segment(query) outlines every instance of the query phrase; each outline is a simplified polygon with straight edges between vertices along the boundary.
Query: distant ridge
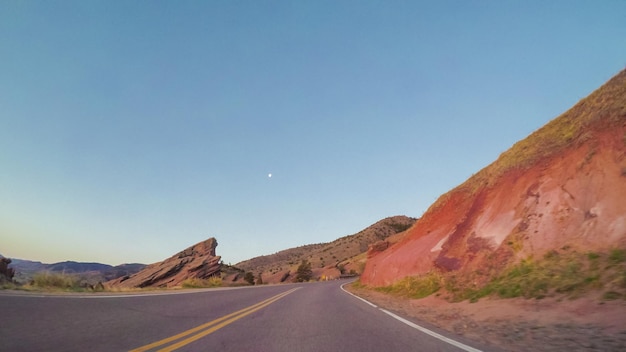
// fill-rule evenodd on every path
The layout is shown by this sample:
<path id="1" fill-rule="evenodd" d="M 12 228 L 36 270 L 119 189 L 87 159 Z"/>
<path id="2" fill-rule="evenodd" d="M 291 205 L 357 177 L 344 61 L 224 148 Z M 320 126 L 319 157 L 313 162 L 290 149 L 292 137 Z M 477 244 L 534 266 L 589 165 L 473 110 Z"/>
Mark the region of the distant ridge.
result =
<path id="1" fill-rule="evenodd" d="M 51 264 L 47 265 L 47 270 L 60 272 L 73 273 L 78 273 L 92 271 L 104 271 L 109 270 L 114 267 L 110 265 L 92 262 L 85 262 L 67 261 Z"/>
<path id="2" fill-rule="evenodd" d="M 237 268 L 253 273 L 255 277 L 261 276 L 263 283 L 273 283 L 290 282 L 294 279 L 296 270 L 303 259 L 311 264 L 314 279 L 337 278 L 343 274 L 356 274 L 362 271 L 365 260 L 365 255 L 370 245 L 380 241 L 395 241 L 394 237 L 400 236 L 418 220 L 405 216 L 393 216 L 381 220 L 354 234 L 342 237 L 334 241 L 327 243 L 311 244 L 283 250 L 273 254 L 256 257 L 236 264 Z M 243 275 L 236 274 L 226 278 L 227 281 L 243 281 Z"/>
<path id="3" fill-rule="evenodd" d="M 38 261 L 10 258 L 12 261 L 10 265 L 16 272 L 15 280 L 21 283 L 29 282 L 35 273 L 45 271 L 56 272 L 70 274 L 83 274 L 89 277 L 89 281 L 97 282 L 100 281 L 108 281 L 121 276 L 130 275 L 144 268 L 145 264 L 136 263 L 113 266 L 106 264 L 90 262 L 83 262 L 69 261 L 47 264 Z"/>

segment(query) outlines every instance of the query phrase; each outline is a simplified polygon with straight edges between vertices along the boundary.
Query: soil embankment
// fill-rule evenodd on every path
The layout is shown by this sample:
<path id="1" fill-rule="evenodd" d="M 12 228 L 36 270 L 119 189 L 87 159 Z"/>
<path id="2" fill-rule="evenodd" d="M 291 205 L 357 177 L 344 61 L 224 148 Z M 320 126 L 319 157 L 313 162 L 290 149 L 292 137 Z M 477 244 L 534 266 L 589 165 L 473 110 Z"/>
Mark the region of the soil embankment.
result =
<path id="1" fill-rule="evenodd" d="M 451 303 L 435 295 L 421 299 L 404 299 L 368 289 L 358 288 L 348 285 L 347 289 L 379 306 L 428 323 L 475 341 L 501 348 L 507 351 L 626 351 L 626 319 L 623 313 L 626 309 L 626 300 L 603 301 L 590 297 L 573 300 L 552 298 L 539 300 L 533 299 L 484 299 L 474 303 L 465 302 Z"/>

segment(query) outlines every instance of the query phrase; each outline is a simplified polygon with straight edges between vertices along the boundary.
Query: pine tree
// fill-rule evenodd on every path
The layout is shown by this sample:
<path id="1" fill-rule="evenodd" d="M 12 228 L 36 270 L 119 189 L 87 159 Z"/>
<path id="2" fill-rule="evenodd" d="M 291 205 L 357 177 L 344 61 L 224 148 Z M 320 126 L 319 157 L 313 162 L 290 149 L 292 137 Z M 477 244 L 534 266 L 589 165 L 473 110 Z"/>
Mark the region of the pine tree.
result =
<path id="1" fill-rule="evenodd" d="M 244 280 L 250 284 L 250 285 L 254 285 L 254 275 L 250 272 L 246 272 L 244 276 Z"/>
<path id="2" fill-rule="evenodd" d="M 296 282 L 305 282 L 309 281 L 312 277 L 313 274 L 311 269 L 311 265 L 308 261 L 304 260 L 302 260 L 302 261 L 298 268 L 297 269 Z"/>

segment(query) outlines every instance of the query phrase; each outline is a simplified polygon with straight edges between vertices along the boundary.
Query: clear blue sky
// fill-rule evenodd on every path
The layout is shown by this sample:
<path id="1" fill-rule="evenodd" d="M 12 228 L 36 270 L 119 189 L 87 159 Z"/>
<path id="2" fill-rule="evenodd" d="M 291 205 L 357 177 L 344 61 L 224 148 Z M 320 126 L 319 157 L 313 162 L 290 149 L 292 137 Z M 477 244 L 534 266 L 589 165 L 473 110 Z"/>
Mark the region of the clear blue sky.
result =
<path id="1" fill-rule="evenodd" d="M 295 246 L 330 241 L 356 232 L 385 217 L 402 214 L 418 218 L 438 197 L 496 159 L 499 154 L 576 103 L 626 66 L 626 1 L 164 1 L 7 1 L 0 4 L 0 253 L 10 257 L 51 262 L 71 260 L 119 264 L 127 262 L 154 263 L 211 236 L 218 238 L 218 255 L 232 263 Z"/>

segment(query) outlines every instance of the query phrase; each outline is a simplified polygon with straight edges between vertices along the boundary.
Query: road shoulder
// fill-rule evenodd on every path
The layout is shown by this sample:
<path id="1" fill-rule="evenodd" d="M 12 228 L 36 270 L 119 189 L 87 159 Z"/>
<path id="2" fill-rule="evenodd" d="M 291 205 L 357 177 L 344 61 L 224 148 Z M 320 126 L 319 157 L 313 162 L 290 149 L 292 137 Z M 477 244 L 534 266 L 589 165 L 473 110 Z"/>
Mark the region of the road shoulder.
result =
<path id="1" fill-rule="evenodd" d="M 457 335 L 482 344 L 509 350 L 558 351 L 569 349 L 593 349 L 610 351 L 619 350 L 626 350 L 626 301 L 599 302 L 590 300 L 560 301 L 517 299 L 513 300 L 491 299 L 484 299 L 476 303 L 463 302 L 457 303 L 450 303 L 441 298 L 433 296 L 422 299 L 410 299 L 397 297 L 369 289 L 346 285 L 345 289 L 362 298 L 378 306 L 411 318 L 426 322 Z"/>

